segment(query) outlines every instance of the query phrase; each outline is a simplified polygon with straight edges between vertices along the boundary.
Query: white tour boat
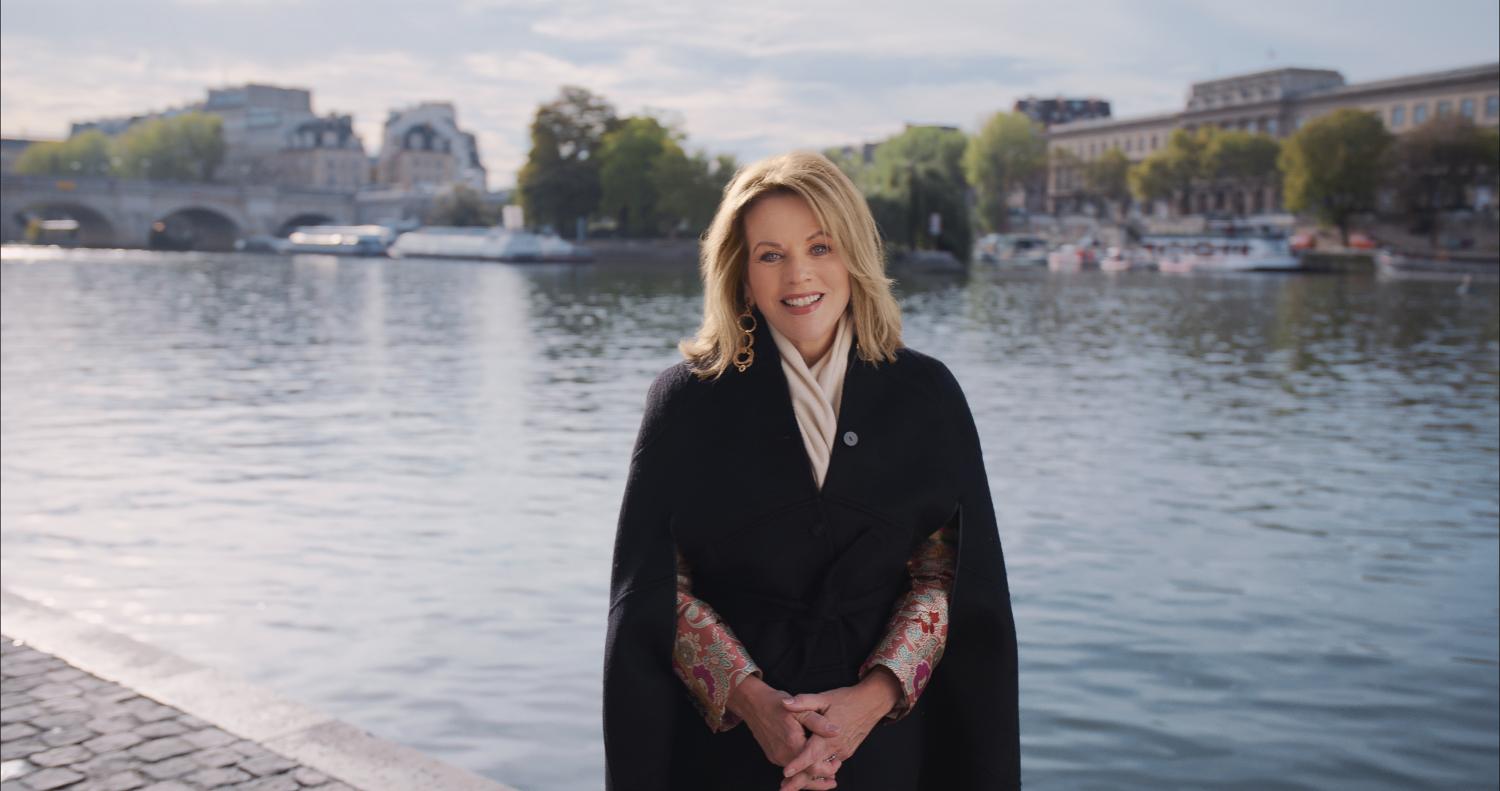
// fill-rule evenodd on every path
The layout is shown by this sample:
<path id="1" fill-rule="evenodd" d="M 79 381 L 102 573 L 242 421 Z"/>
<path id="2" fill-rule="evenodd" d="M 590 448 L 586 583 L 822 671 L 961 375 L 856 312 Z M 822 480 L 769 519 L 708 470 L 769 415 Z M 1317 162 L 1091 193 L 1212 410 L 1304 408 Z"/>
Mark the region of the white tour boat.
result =
<path id="1" fill-rule="evenodd" d="M 384 256 L 395 237 L 394 231 L 384 226 L 375 225 L 341 226 L 333 225 L 299 227 L 289 236 L 284 245 L 280 245 L 279 252 L 292 254 L 305 253 L 365 256 Z"/>
<path id="2" fill-rule="evenodd" d="M 421 257 L 468 259 L 517 263 L 528 262 L 560 262 L 575 263 L 592 261 L 592 255 L 586 248 L 569 242 L 554 235 L 540 235 L 524 231 L 514 231 L 499 227 L 488 228 L 458 227 L 424 227 L 400 235 L 390 249 L 391 256 L 408 258 Z"/>
<path id="3" fill-rule="evenodd" d="M 1299 269 L 1301 264 L 1291 251 L 1286 238 L 1278 236 L 1216 235 L 1148 236 L 1142 241 L 1146 254 L 1155 258 L 1160 270 L 1166 272 L 1211 271 L 1286 271 Z"/>

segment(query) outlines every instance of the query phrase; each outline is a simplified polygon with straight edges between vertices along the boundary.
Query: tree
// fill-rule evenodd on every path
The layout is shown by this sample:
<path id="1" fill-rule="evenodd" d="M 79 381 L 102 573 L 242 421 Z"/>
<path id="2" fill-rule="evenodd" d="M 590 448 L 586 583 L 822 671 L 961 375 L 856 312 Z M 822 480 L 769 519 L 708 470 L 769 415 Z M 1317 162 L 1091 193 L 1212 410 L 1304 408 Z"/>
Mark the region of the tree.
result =
<path id="1" fill-rule="evenodd" d="M 225 155 L 225 144 L 222 131 L 222 118 L 212 114 L 194 112 L 172 117 L 151 119 L 130 127 L 115 141 L 120 160 L 119 172 L 126 177 L 187 182 L 211 182 Z"/>
<path id="2" fill-rule="evenodd" d="M 914 127 L 877 146 L 868 180 L 871 191 L 867 194 L 871 207 L 887 238 L 910 249 L 941 249 L 951 252 L 962 260 L 967 260 L 972 239 L 966 195 L 968 186 L 964 175 L 962 162 L 967 144 L 966 136 L 958 130 L 936 127 Z M 930 217 L 939 214 L 941 225 L 939 234 L 930 233 Z"/>
<path id="3" fill-rule="evenodd" d="M 1160 199 L 1170 199 L 1177 186 L 1176 175 L 1167 159 L 1152 155 L 1133 166 L 1128 172 L 1128 180 L 1131 191 L 1136 200 L 1147 204 Z"/>
<path id="4" fill-rule="evenodd" d="M 485 203 L 481 194 L 472 187 L 464 184 L 455 184 L 451 189 L 438 197 L 426 220 L 427 224 L 442 226 L 485 227 L 496 224 L 497 211 Z"/>
<path id="5" fill-rule="evenodd" d="M 1349 226 L 1352 215 L 1373 209 L 1376 193 L 1382 175 L 1380 165 L 1392 142 L 1392 137 L 1378 117 L 1365 111 L 1347 108 L 1337 110 L 1308 122 L 1284 143 L 1278 162 L 1284 175 L 1286 205 L 1293 211 L 1311 211 L 1320 221 L 1339 227 L 1343 242 L 1347 247 Z"/>
<path id="6" fill-rule="evenodd" d="M 1211 127 L 1196 130 L 1178 129 L 1173 131 L 1164 147 L 1131 168 L 1127 178 L 1132 192 L 1140 201 L 1187 199 L 1193 187 L 1206 175 L 1205 152 L 1218 129 Z"/>
<path id="7" fill-rule="evenodd" d="M 1439 212 L 1463 208 L 1468 205 L 1467 191 L 1487 176 L 1492 179 L 1497 169 L 1497 147 L 1494 132 L 1480 129 L 1469 119 L 1459 115 L 1433 119 L 1398 139 L 1391 149 L 1388 164 L 1388 175 L 1416 229 L 1429 235 L 1429 241 L 1435 247 L 1437 243 Z"/>
<path id="8" fill-rule="evenodd" d="M 1281 146 L 1279 142 L 1268 135 L 1235 130 L 1229 131 L 1214 131 L 1208 138 L 1202 153 L 1203 159 L 1201 171 L 1205 177 L 1219 185 L 1259 190 L 1278 184 L 1281 175 L 1277 164 Z"/>
<path id="9" fill-rule="evenodd" d="M 531 127 L 532 148 L 518 176 L 518 194 L 527 216 L 568 236 L 573 236 L 578 219 L 587 217 L 598 209 L 601 193 L 598 155 L 605 135 L 620 125 L 614 109 L 606 100 L 581 87 L 564 86 L 555 101 L 539 106 Z"/>
<path id="10" fill-rule="evenodd" d="M 695 235 L 702 232 L 712 219 L 725 186 L 738 167 L 732 155 L 721 155 L 711 162 L 705 153 L 699 152 L 689 157 L 678 144 L 672 142 L 665 146 L 652 163 L 649 170 L 660 220 L 667 235 L 675 237 L 680 230 Z"/>
<path id="11" fill-rule="evenodd" d="M 1280 143 L 1268 135 L 1243 131 L 1223 131 L 1210 134 L 1203 152 L 1203 172 L 1211 178 L 1243 182 L 1262 182 L 1276 178 L 1279 174 L 1277 162 L 1280 152 Z"/>
<path id="12" fill-rule="evenodd" d="M 27 147 L 17 161 L 15 166 L 17 173 L 45 175 L 83 177 L 106 177 L 114 174 L 112 141 L 100 131 L 90 130 L 61 141 L 38 142 Z"/>
<path id="13" fill-rule="evenodd" d="M 1084 179 L 1088 192 L 1099 201 L 1114 204 L 1123 216 L 1130 194 L 1129 172 L 1131 167 L 1128 157 L 1119 149 L 1110 148 L 1100 158 L 1089 163 L 1084 170 Z"/>
<path id="14" fill-rule="evenodd" d="M 1008 228 L 1009 211 L 1008 200 L 1013 190 L 1035 176 L 1046 163 L 1046 141 L 1036 125 L 1024 114 L 1013 112 L 997 112 L 988 119 L 977 135 L 969 140 L 962 159 L 964 177 L 976 192 L 978 214 L 982 226 L 988 231 L 1003 232 Z"/>
<path id="15" fill-rule="evenodd" d="M 615 218 L 622 234 L 629 236 L 653 236 L 660 232 L 657 186 L 652 176 L 653 171 L 664 158 L 683 156 L 679 142 L 681 136 L 661 124 L 656 118 L 648 116 L 634 116 L 627 119 L 616 129 L 605 135 L 599 154 L 601 196 L 599 211 Z"/>

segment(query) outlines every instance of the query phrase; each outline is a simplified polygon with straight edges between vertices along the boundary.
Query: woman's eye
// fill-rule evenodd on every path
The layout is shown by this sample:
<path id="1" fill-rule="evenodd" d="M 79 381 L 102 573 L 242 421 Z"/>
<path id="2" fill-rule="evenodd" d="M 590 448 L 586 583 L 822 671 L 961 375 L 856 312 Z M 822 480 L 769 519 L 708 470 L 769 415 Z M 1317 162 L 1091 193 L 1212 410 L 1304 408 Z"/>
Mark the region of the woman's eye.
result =
<path id="1" fill-rule="evenodd" d="M 813 246 L 811 249 L 812 254 L 817 256 L 826 255 L 830 250 L 828 245 L 819 243 Z"/>
<path id="2" fill-rule="evenodd" d="M 769 251 L 761 255 L 760 260 L 767 263 L 773 263 L 781 259 L 781 253 Z"/>

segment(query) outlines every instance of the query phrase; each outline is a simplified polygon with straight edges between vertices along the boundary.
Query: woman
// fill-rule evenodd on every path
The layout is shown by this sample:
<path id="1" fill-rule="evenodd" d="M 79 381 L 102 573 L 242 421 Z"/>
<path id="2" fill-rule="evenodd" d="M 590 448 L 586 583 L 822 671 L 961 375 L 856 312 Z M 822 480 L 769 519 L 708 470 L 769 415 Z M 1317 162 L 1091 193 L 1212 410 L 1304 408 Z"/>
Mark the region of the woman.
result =
<path id="1" fill-rule="evenodd" d="M 614 789 L 813 789 L 1019 788 L 1016 644 L 1005 569 L 977 433 L 962 390 L 943 363 L 901 345 L 899 309 L 890 291 L 877 230 L 861 194 L 831 162 L 817 154 L 793 153 L 746 166 L 730 184 L 703 244 L 704 320 L 696 338 L 681 345 L 685 360 L 661 373 L 651 387 L 630 467 L 615 546 L 604 678 L 604 720 L 608 786 Z"/>

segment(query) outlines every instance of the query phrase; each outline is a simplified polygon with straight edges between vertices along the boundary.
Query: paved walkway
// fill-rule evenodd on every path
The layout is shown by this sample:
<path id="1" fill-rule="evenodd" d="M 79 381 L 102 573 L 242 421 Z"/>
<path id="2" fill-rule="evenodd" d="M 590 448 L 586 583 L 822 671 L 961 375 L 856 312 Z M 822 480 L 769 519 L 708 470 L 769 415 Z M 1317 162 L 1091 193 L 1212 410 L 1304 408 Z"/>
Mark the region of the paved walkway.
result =
<path id="1" fill-rule="evenodd" d="M 183 712 L 82 671 L 53 656 L 0 635 L 0 775 L 0 789 L 88 791 L 182 791 L 205 789 L 235 789 L 239 791 L 294 791 L 310 787 L 325 791 L 352 791 L 348 785 Z"/>
<path id="2" fill-rule="evenodd" d="M 237 789 L 241 791 L 515 791 L 509 787 L 377 736 L 220 670 L 202 666 L 129 637 L 73 617 L 0 586 L 0 611 L 4 629 L 0 644 L 0 791 L 139 791 L 199 791 L 203 789 Z"/>

